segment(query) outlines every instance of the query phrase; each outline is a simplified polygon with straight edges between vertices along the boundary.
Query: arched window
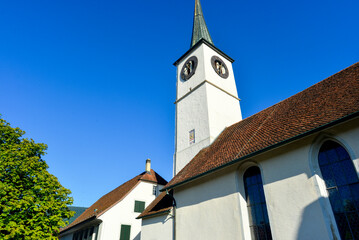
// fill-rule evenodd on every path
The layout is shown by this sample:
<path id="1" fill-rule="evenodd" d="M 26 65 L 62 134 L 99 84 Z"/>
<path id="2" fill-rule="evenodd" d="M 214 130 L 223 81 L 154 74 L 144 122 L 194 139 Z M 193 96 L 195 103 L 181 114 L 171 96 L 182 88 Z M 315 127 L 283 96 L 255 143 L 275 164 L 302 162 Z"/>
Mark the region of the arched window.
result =
<path id="1" fill-rule="evenodd" d="M 359 181 L 358 176 L 351 159 L 347 151 L 342 146 L 335 142 L 326 140 L 320 149 L 318 159 L 319 164 L 323 179 L 325 182 L 332 208 L 339 232 L 341 236 L 342 240 L 347 239 L 359 239 Z"/>
<path id="2" fill-rule="evenodd" d="M 272 239 L 267 210 L 262 181 L 260 170 L 258 167 L 249 167 L 244 174 L 244 182 L 246 198 L 247 205 L 249 218 L 249 223 L 251 232 L 252 240 L 267 240 Z"/>

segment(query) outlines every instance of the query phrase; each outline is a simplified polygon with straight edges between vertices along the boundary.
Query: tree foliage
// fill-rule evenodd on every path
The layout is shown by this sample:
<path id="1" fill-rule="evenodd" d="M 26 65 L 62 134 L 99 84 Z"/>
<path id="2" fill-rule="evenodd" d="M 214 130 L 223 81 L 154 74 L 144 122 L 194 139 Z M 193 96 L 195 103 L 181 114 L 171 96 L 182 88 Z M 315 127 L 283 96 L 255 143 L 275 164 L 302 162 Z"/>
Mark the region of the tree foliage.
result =
<path id="1" fill-rule="evenodd" d="M 48 167 L 45 161 L 41 158 L 45 153 L 47 146 L 41 143 L 36 143 L 31 139 L 21 138 L 26 133 L 18 128 L 13 128 L 4 120 L 0 118 L 0 239 L 57 239 L 59 228 L 65 226 L 65 219 L 69 218 L 74 214 L 66 206 L 72 204 L 72 198 L 68 196 L 71 192 L 60 184 L 57 178 L 47 171 Z"/>

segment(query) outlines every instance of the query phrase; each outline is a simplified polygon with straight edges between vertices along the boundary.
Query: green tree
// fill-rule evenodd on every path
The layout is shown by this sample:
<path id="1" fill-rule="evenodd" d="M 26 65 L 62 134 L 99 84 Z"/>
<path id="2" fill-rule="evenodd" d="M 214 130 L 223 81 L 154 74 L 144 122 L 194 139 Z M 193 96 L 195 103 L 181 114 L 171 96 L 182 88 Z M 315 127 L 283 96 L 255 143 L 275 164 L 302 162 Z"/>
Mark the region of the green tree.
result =
<path id="1" fill-rule="evenodd" d="M 74 214 L 66 206 L 72 204 L 72 198 L 68 196 L 71 192 L 60 184 L 57 178 L 47 171 L 48 166 L 42 158 L 47 148 L 46 144 L 36 143 L 31 139 L 21 138 L 26 133 L 18 128 L 12 128 L 9 123 L 2 119 L 0 114 L 0 239 L 56 239 L 59 232 L 59 228 L 65 226 L 66 222 L 62 219 L 68 219 Z"/>

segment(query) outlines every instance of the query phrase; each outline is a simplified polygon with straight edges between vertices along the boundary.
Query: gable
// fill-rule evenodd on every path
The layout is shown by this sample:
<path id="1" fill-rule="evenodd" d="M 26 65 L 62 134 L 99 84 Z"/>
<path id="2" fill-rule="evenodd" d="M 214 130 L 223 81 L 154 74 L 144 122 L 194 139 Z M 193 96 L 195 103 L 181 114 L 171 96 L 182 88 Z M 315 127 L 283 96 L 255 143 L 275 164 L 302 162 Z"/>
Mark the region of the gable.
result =
<path id="1" fill-rule="evenodd" d="M 91 218 L 97 218 L 99 217 L 118 203 L 130 193 L 141 181 L 145 181 L 158 184 L 165 185 L 167 182 L 161 176 L 151 169 L 150 173 L 144 172 L 140 174 L 111 191 L 103 196 L 87 209 L 73 222 L 69 225 L 61 230 L 61 233 Z"/>

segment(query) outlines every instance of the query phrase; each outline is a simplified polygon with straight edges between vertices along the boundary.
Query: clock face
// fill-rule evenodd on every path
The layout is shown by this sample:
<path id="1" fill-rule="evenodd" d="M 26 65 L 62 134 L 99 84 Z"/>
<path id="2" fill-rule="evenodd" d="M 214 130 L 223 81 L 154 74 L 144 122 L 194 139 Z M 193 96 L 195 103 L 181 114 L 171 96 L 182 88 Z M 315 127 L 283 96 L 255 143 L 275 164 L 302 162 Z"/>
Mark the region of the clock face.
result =
<path id="1" fill-rule="evenodd" d="M 192 56 L 186 61 L 182 68 L 181 73 L 181 79 L 185 81 L 189 79 L 194 75 L 198 64 L 198 60 L 196 56 Z"/>
<path id="2" fill-rule="evenodd" d="M 212 56 L 211 61 L 212 66 L 215 72 L 221 77 L 225 79 L 228 78 L 229 74 L 228 69 L 226 65 L 220 58 L 216 56 Z"/>

